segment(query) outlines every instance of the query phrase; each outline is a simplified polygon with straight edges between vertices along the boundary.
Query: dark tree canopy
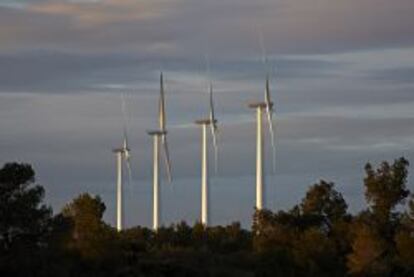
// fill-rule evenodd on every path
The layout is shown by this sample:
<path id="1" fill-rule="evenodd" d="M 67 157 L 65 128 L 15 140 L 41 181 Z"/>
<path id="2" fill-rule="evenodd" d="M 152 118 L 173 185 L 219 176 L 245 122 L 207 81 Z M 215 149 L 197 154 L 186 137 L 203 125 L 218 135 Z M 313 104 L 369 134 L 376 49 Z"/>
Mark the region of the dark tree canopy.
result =
<path id="1" fill-rule="evenodd" d="M 35 184 L 35 174 L 31 166 L 27 164 L 9 163 L 3 166 L 0 170 L 0 247 L 2 251 L 7 251 L 17 243 L 22 242 L 36 244 L 47 229 L 47 225 L 51 215 L 51 209 L 42 203 L 44 195 L 44 189 L 40 186 Z"/>
<path id="2" fill-rule="evenodd" d="M 305 215 L 315 215 L 319 216 L 324 217 L 331 221 L 335 221 L 340 219 L 346 216 L 347 212 L 347 205 L 344 199 L 341 194 L 334 189 L 334 184 L 332 183 L 321 180 L 319 184 L 316 184 L 311 187 L 306 194 L 305 198 L 302 200 L 301 209 Z"/>
<path id="3" fill-rule="evenodd" d="M 88 194 L 81 194 L 70 203 L 63 208 L 62 213 L 63 217 L 69 219 L 72 224 L 71 239 L 68 244 L 69 249 L 77 250 L 84 257 L 93 259 L 105 256 L 112 247 L 111 241 L 114 237 L 114 230 L 110 228 L 102 221 L 102 217 L 105 210 L 105 205 L 101 200 L 99 196 L 93 197 Z"/>
<path id="4" fill-rule="evenodd" d="M 390 267 L 388 267 L 383 258 L 387 247 L 386 243 L 379 233 L 371 226 L 364 224 L 356 224 L 353 230 L 354 234 L 354 239 L 352 243 L 352 251 L 348 256 L 348 267 L 350 273 L 363 276 L 388 276 L 390 272 Z"/>
<path id="5" fill-rule="evenodd" d="M 387 162 L 384 162 L 375 170 L 369 162 L 365 167 L 366 176 L 364 179 L 365 188 L 366 188 L 365 194 L 367 201 L 373 212 L 379 220 L 386 222 L 389 218 L 391 213 L 397 204 L 401 203 L 409 194 L 409 192 L 406 187 L 409 162 L 404 158 L 396 159 L 392 165 Z"/>
<path id="6" fill-rule="evenodd" d="M 0 276 L 148 276 L 339 276 L 414 276 L 414 196 L 408 201 L 407 210 L 396 209 L 397 204 L 403 204 L 409 193 L 407 188 L 408 162 L 401 157 L 392 164 L 385 162 L 375 169 L 367 163 L 364 182 L 368 208 L 355 215 L 346 213 L 348 206 L 341 193 L 336 190 L 333 183 L 324 181 L 310 186 L 302 201 L 289 210 L 256 210 L 253 216 L 252 230 L 244 230 L 238 222 L 225 226 L 205 226 L 197 222 L 192 225 L 182 222 L 162 227 L 155 231 L 145 227 L 137 226 L 118 232 L 103 221 L 105 206 L 100 197 L 85 193 L 81 194 L 65 206 L 61 212 L 51 217 L 51 210 L 42 204 L 44 189 L 34 183 L 34 170 L 27 164 L 6 164 L 0 171 Z"/>

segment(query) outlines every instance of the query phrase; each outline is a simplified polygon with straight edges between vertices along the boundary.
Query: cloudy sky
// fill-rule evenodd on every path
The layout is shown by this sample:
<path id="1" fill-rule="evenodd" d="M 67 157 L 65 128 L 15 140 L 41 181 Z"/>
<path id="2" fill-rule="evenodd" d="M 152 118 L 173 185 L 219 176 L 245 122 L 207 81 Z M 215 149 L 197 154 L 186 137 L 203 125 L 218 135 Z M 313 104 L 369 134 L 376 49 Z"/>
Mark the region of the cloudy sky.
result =
<path id="1" fill-rule="evenodd" d="M 300 201 L 309 186 L 322 178 L 333 181 L 349 203 L 351 211 L 356 211 L 364 205 L 362 188 L 363 166 L 368 161 L 375 163 L 403 156 L 414 162 L 414 19 L 414 2 L 410 0 L 258 0 L 0 0 L 0 164 L 10 161 L 31 162 L 37 173 L 37 182 L 46 187 L 46 201 L 57 211 L 82 191 L 101 195 L 107 205 L 105 221 L 114 224 L 115 192 L 115 159 L 111 149 L 121 144 L 123 119 L 121 105 L 121 94 L 126 94 L 128 113 L 127 119 L 133 157 L 133 184 L 126 184 L 127 225 L 151 225 L 151 139 L 145 131 L 156 126 L 159 69 L 165 72 L 169 134 L 174 178 L 173 184 L 162 184 L 163 222 L 167 224 L 184 219 L 192 224 L 200 214 L 199 147 L 200 131 L 192 122 L 206 114 L 208 101 L 205 55 L 209 57 L 214 85 L 217 114 L 220 124 L 220 172 L 211 179 L 213 224 L 224 224 L 240 220 L 248 228 L 254 204 L 255 135 L 254 114 L 245 103 L 263 97 L 265 71 L 261 61 L 260 35 L 272 65 L 272 95 L 276 107 L 277 157 L 275 175 L 267 174 L 267 204 L 272 210 L 289 208 Z M 269 155 L 266 161 L 269 170 L 271 159 Z"/>

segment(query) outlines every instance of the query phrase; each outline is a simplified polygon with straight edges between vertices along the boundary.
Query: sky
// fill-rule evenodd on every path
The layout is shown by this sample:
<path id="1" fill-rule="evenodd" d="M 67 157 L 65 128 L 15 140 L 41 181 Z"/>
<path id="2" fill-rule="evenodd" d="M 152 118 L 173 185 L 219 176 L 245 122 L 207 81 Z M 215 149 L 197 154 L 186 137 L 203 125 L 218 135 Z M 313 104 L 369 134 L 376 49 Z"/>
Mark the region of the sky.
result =
<path id="1" fill-rule="evenodd" d="M 250 227 L 255 197 L 255 113 L 247 107 L 247 102 L 263 98 L 265 72 L 261 39 L 271 67 L 271 91 L 275 104 L 276 150 L 276 172 L 271 172 L 271 155 L 266 156 L 267 207 L 273 210 L 289 209 L 300 202 L 309 187 L 321 179 L 334 182 L 348 203 L 350 212 L 357 212 L 365 205 L 363 191 L 364 164 L 369 161 L 375 165 L 404 156 L 414 164 L 414 16 L 414 2 L 410 0 L 257 0 L 0 0 L 0 164 L 12 161 L 32 163 L 37 175 L 37 182 L 46 188 L 45 200 L 57 213 L 67 203 L 83 191 L 100 195 L 107 205 L 105 220 L 113 226 L 115 221 L 115 157 L 111 150 L 122 143 L 123 118 L 120 95 L 126 95 L 128 115 L 126 120 L 132 152 L 133 182 L 125 184 L 126 226 L 151 225 L 152 141 L 145 131 L 156 127 L 159 70 L 164 71 L 169 135 L 174 179 L 172 184 L 162 183 L 162 223 L 167 224 L 183 220 L 193 224 L 200 216 L 200 129 L 192 122 L 207 115 L 208 107 L 206 56 L 209 61 L 215 92 L 216 113 L 219 121 L 219 172 L 211 176 L 212 225 L 240 221 L 245 228 Z M 270 153 L 269 137 L 266 133 L 266 153 Z M 410 177 L 408 187 L 414 190 Z"/>

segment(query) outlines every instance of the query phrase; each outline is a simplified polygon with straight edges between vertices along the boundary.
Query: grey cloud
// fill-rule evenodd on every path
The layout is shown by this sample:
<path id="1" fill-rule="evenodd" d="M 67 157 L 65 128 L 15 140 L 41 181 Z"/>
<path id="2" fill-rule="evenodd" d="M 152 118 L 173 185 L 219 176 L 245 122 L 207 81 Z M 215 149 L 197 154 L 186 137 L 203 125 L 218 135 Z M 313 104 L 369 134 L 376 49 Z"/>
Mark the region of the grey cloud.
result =
<path id="1" fill-rule="evenodd" d="M 150 81 L 155 83 L 155 72 L 162 68 L 167 71 L 180 72 L 185 75 L 191 72 L 198 72 L 199 79 L 207 78 L 202 60 L 196 61 L 185 59 L 170 58 L 162 62 L 152 57 L 140 57 L 129 54 L 112 54 L 108 55 L 96 54 L 75 54 L 44 51 L 32 51 L 6 55 L 0 55 L 0 91 L 61 93 L 88 91 L 95 91 L 109 92 L 111 88 L 119 90 L 138 86 L 143 87 L 147 86 Z M 274 75 L 278 78 L 296 78 L 327 77 L 332 76 L 345 65 L 338 62 L 334 62 L 306 59 L 293 59 L 281 57 L 274 64 L 277 68 Z M 212 61 L 213 66 L 213 78 L 218 81 L 261 80 L 265 74 L 263 66 L 259 61 Z M 176 82 L 174 78 L 170 78 L 169 82 Z"/>
<path id="2" fill-rule="evenodd" d="M 374 70 L 374 71 L 367 74 L 367 78 L 370 78 L 376 81 L 381 81 L 381 83 L 385 82 L 385 83 L 410 85 L 414 84 L 414 67 L 402 67 L 398 68 L 394 68 L 379 70 Z"/>
<path id="3" fill-rule="evenodd" d="M 402 46 L 413 46 L 413 39 L 410 35 L 413 22 L 412 14 L 414 6 L 410 0 L 385 1 L 367 0 L 334 2 L 326 0 L 314 0 L 305 4 L 299 0 L 289 2 L 275 1 L 248 2 L 244 1 L 210 1 L 203 3 L 192 1 L 160 1 L 146 2 L 139 5 L 133 1 L 125 1 L 119 2 L 109 0 L 94 4 L 87 4 L 87 9 L 80 3 L 58 4 L 50 3 L 41 5 L 33 4 L 30 8 L 17 11 L 8 9 L 0 9 L 0 36 L 4 42 L 1 47 L 4 52 L 35 47 L 82 52 L 103 52 L 120 51 L 148 53 L 158 53 L 163 56 L 196 56 L 207 48 L 220 57 L 238 57 L 260 52 L 257 29 L 262 28 L 269 53 L 319 53 L 349 51 L 357 49 L 378 48 Z M 119 17 L 118 11 L 127 11 L 124 17 Z M 13 33 L 10 28 L 5 26 L 13 26 Z"/>
<path id="4" fill-rule="evenodd" d="M 94 90 L 94 86 L 106 81 L 115 80 L 120 83 L 126 83 L 135 80 L 145 80 L 151 72 L 140 70 L 140 66 L 150 63 L 148 61 L 131 56 L 121 55 L 80 55 L 39 51 L 8 55 L 0 55 L 0 90 L 5 91 L 42 92 L 49 92 L 58 93 L 62 91 L 67 92 L 78 92 L 84 90 Z"/>
<path id="5" fill-rule="evenodd" d="M 0 3 L 0 9 L 3 7 L 7 8 L 18 9 L 22 9 L 26 7 L 26 5 L 31 4 L 40 3 L 48 1 L 49 0 L 2 0 Z"/>

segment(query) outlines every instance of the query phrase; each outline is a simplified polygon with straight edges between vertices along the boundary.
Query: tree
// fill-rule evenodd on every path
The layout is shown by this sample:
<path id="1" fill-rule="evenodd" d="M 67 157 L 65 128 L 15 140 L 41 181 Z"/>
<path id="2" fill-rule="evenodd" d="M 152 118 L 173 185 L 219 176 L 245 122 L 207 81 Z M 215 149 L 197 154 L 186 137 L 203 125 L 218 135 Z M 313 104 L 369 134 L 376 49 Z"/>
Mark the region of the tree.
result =
<path id="1" fill-rule="evenodd" d="M 115 235 L 115 231 L 110 228 L 102 221 L 102 217 L 105 210 L 105 206 L 99 196 L 93 197 L 88 194 L 82 194 L 63 208 L 62 213 L 63 216 L 72 222 L 71 238 L 68 244 L 68 248 L 79 252 L 82 257 L 89 259 L 99 259 L 106 258 L 113 251 Z"/>
<path id="2" fill-rule="evenodd" d="M 396 232 L 395 240 L 397 256 L 397 262 L 402 269 L 406 276 L 413 276 L 414 274 L 414 220 L 414 196 L 413 194 L 409 203 L 409 211 L 405 215 L 402 220 L 402 225 L 397 233 Z"/>
<path id="3" fill-rule="evenodd" d="M 183 221 L 174 226 L 174 228 L 175 232 L 174 237 L 175 244 L 180 246 L 183 247 L 187 247 L 191 245 L 191 240 L 192 228 L 189 226 Z"/>
<path id="4" fill-rule="evenodd" d="M 375 170 L 369 162 L 365 167 L 366 176 L 364 179 L 364 184 L 366 189 L 365 194 L 368 203 L 374 214 L 381 223 L 384 224 L 389 221 L 391 213 L 397 204 L 402 203 L 405 198 L 409 195 L 409 191 L 406 188 L 409 162 L 404 158 L 399 158 L 391 165 L 387 162 L 383 162 L 378 169 Z"/>
<path id="5" fill-rule="evenodd" d="M 409 230 L 405 230 L 397 233 L 395 237 L 395 241 L 397 250 L 397 262 L 403 269 L 407 274 L 406 276 L 413 276 L 414 272 L 414 239 L 413 232 L 407 231 Z"/>
<path id="6" fill-rule="evenodd" d="M 44 189 L 40 186 L 35 184 L 35 172 L 29 164 L 7 163 L 0 170 L 0 251 L 7 252 L 19 243 L 28 246 L 37 247 L 47 231 L 50 218 L 52 213 L 51 209 L 42 203 L 44 196 Z"/>
<path id="7" fill-rule="evenodd" d="M 51 214 L 51 209 L 42 203 L 44 195 L 44 189 L 40 186 L 35 184 L 35 172 L 29 164 L 7 163 L 0 170 L 0 276 L 16 276 L 20 275 L 24 276 L 28 272 L 42 264 L 42 260 L 41 255 L 43 250 L 47 248 L 47 240 L 50 228 Z"/>
<path id="8" fill-rule="evenodd" d="M 318 228 L 310 228 L 299 234 L 294 243 L 293 252 L 295 262 L 304 274 L 302 275 L 311 276 L 343 276 L 342 272 L 343 268 L 340 257 L 338 255 L 335 243 Z"/>
<path id="9" fill-rule="evenodd" d="M 331 222 L 336 221 L 345 217 L 347 213 L 347 205 L 341 194 L 334 189 L 334 183 L 328 182 L 321 180 L 319 184 L 314 184 L 307 192 L 305 197 L 302 201 L 301 206 L 302 211 L 304 215 L 314 215 L 319 216 L 327 222 Z"/>
<path id="10" fill-rule="evenodd" d="M 233 253 L 238 251 L 249 250 L 251 249 L 251 238 L 248 232 L 242 229 L 239 222 L 233 222 L 232 224 L 225 226 L 216 226 L 207 228 L 208 238 L 208 242 L 209 250 L 214 252 L 223 253 Z"/>
<path id="11" fill-rule="evenodd" d="M 253 219 L 252 231 L 244 230 L 238 222 L 227 226 L 208 226 L 198 223 L 191 227 L 184 222 L 161 228 L 156 232 L 139 226 L 119 232 L 102 221 L 106 206 L 99 197 L 86 194 L 80 195 L 64 207 L 61 213 L 51 217 L 51 210 L 42 203 L 44 189 L 36 184 L 33 169 L 27 164 L 8 164 L 0 169 L 0 276 L 208 276 L 343 276 L 347 275 L 366 276 L 414 276 L 414 194 L 408 204 L 408 210 L 403 213 L 395 207 L 404 202 L 409 193 L 407 187 L 408 162 L 402 157 L 391 164 L 384 162 L 375 170 L 370 164 L 366 164 L 365 193 L 369 207 L 355 216 L 348 214 L 346 201 L 335 188 L 333 183 L 322 181 L 310 187 L 300 204 L 287 211 L 256 210 Z"/>
<path id="12" fill-rule="evenodd" d="M 359 276 L 389 276 L 390 268 L 389 261 L 384 259 L 386 252 L 386 242 L 376 230 L 370 226 L 363 223 L 356 223 L 353 230 L 354 238 L 352 245 L 352 251 L 348 256 L 348 268 L 350 273 Z"/>

